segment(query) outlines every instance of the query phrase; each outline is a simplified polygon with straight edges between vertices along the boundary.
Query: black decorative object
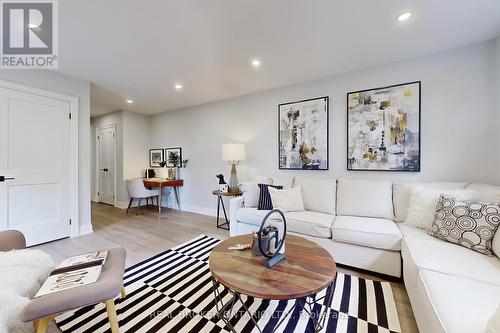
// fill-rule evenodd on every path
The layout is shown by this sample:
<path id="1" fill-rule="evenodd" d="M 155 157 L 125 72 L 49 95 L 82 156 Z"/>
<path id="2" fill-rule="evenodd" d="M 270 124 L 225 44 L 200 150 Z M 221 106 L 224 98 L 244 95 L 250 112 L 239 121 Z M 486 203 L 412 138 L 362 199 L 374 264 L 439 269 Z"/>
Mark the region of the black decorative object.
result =
<path id="1" fill-rule="evenodd" d="M 228 193 L 229 189 L 229 187 L 227 183 L 225 182 L 224 177 L 222 174 L 219 174 L 215 176 L 219 179 L 219 192 L 222 193 Z"/>
<path id="2" fill-rule="evenodd" d="M 285 240 L 287 227 L 286 224 L 286 219 L 282 211 L 277 209 L 273 209 L 265 216 L 257 233 L 257 237 L 254 241 L 254 247 L 253 252 L 258 255 L 262 255 L 269 259 L 265 263 L 266 267 L 270 268 L 285 259 L 284 250 Z M 283 228 L 282 235 L 280 235 L 280 231 L 278 227 L 274 226 L 266 226 L 266 223 L 269 217 L 275 213 L 279 213 L 281 216 L 283 224 Z"/>

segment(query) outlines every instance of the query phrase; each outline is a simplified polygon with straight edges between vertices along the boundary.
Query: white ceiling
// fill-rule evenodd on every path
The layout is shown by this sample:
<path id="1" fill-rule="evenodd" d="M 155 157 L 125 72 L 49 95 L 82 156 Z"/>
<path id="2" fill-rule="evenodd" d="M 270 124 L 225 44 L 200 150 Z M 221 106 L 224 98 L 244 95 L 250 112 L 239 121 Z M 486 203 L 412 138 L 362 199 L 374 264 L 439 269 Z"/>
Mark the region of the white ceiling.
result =
<path id="1" fill-rule="evenodd" d="M 338 73 L 439 51 L 494 38 L 500 33 L 500 0 L 494 0 L 283 0 L 65 0 L 60 2 L 60 72 L 92 81 L 92 115 L 122 109 L 151 114 L 233 97 L 314 79 Z M 413 16 L 407 23 L 397 22 L 398 14 L 408 10 L 413 11 Z M 250 65 L 250 60 L 255 57 L 262 59 L 262 67 L 255 71 Z M 178 81 L 184 84 L 183 92 L 174 91 L 173 84 Z M 136 102 L 131 105 L 124 101 L 129 97 Z"/>

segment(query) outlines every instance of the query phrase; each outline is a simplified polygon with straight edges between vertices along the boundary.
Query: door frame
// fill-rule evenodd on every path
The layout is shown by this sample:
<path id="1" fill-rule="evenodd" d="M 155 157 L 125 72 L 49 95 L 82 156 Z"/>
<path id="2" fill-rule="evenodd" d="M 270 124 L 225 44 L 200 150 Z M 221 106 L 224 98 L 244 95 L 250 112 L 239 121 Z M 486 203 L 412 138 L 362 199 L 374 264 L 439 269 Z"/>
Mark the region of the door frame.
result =
<path id="1" fill-rule="evenodd" d="M 75 237 L 79 235 L 80 231 L 86 231 L 84 230 L 80 230 L 79 217 L 79 197 L 78 193 L 79 189 L 79 145 L 78 129 L 79 109 L 79 97 L 60 93 L 27 85 L 5 80 L 0 80 L 0 88 L 4 88 L 30 94 L 56 99 L 68 103 L 70 112 L 69 116 L 70 126 L 70 217 L 71 221 L 70 230 L 70 237 Z"/>
<path id="2" fill-rule="evenodd" d="M 115 134 L 113 147 L 114 161 L 113 169 L 114 185 L 114 190 L 113 188 L 114 193 L 113 206 L 116 206 L 117 198 L 116 199 L 117 189 L 117 174 L 116 170 L 117 160 L 116 162 L 117 156 L 117 127 L 116 123 L 109 123 L 101 125 L 95 127 L 95 171 L 95 186 L 96 192 L 94 193 L 96 196 L 97 202 L 100 202 L 99 195 L 98 196 L 100 185 L 99 174 L 100 156 L 98 135 L 98 131 L 101 129 L 113 128 Z"/>

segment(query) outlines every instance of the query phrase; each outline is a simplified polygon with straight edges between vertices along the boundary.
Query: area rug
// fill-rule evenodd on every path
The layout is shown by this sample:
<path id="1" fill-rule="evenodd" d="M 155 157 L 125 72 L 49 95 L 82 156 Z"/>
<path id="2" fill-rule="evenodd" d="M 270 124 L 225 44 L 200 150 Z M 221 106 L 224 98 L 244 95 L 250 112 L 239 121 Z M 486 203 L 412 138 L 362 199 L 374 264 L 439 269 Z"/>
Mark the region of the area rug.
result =
<path id="1" fill-rule="evenodd" d="M 123 300 L 119 298 L 115 300 L 121 332 L 132 332 L 136 333 L 151 332 L 191 333 L 205 332 L 209 333 L 230 332 L 222 320 L 216 316 L 214 297 L 208 262 L 211 249 L 221 241 L 201 234 L 199 237 L 157 255 L 126 269 L 124 282 L 128 296 Z M 338 272 L 333 289 L 334 294 L 331 304 L 315 303 L 315 311 L 327 306 L 327 320 L 322 332 L 335 333 L 343 333 L 402 332 L 390 283 L 364 279 Z M 57 325 L 62 332 L 84 332 L 89 333 L 110 332 L 105 306 L 100 304 L 65 313 L 56 318 Z M 283 313 L 293 306 L 293 301 L 268 301 L 244 296 L 243 301 L 250 309 L 263 332 L 271 332 Z M 308 315 L 300 313 L 294 313 L 278 327 L 278 332 L 312 332 L 313 325 Z M 248 315 L 241 315 L 242 311 L 236 311 L 230 322 L 241 333 L 259 332 Z M 316 294 L 317 299 L 321 299 L 328 290 Z M 229 294 L 221 290 L 226 299 L 231 299 Z"/>

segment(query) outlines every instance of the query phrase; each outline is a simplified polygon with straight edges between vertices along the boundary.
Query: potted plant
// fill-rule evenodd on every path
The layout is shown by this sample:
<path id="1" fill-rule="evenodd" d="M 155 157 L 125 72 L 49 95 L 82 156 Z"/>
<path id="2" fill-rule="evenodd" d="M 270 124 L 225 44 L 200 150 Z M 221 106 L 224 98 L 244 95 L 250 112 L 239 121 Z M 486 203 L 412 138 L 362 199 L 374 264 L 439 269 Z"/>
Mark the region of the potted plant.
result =
<path id="1" fill-rule="evenodd" d="M 179 154 L 176 152 L 170 152 L 167 157 L 169 165 L 170 165 L 174 166 L 171 172 L 169 172 L 169 178 L 175 179 L 179 179 L 180 177 L 180 172 L 179 168 L 182 167 L 186 167 L 189 161 L 188 159 L 182 160 L 180 158 Z"/>

